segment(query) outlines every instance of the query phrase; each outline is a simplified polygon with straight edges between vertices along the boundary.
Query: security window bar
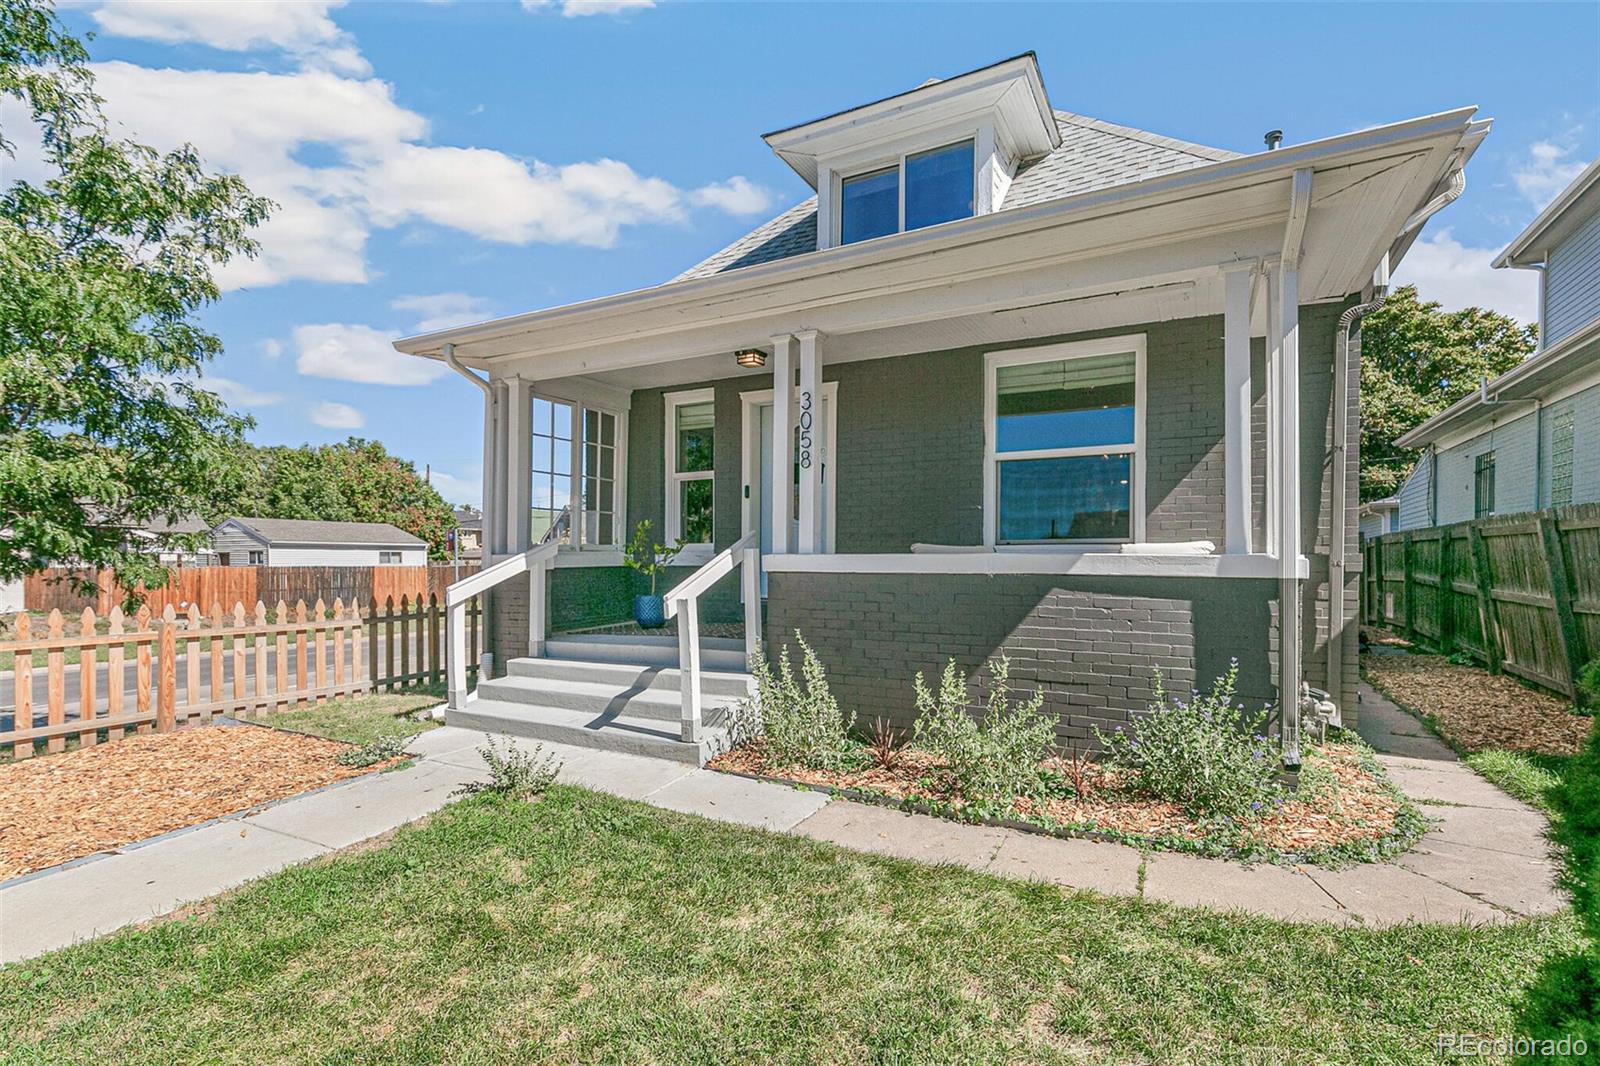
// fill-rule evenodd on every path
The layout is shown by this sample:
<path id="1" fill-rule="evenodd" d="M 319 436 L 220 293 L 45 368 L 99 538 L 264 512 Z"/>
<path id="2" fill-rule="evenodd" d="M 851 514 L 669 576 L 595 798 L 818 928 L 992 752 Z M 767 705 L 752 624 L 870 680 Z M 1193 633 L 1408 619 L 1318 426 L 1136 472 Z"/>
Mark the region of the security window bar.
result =
<path id="1" fill-rule="evenodd" d="M 1474 518 L 1484 518 L 1494 515 L 1495 499 L 1495 456 L 1492 451 L 1477 456 L 1475 460 L 1474 505 Z"/>

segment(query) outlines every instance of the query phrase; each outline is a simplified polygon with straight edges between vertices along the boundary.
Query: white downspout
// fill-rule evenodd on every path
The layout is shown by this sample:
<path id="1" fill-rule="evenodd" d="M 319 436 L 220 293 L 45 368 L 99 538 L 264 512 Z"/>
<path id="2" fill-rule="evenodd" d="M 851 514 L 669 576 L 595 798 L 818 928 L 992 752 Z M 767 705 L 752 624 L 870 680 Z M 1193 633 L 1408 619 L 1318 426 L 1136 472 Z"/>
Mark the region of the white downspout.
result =
<path id="1" fill-rule="evenodd" d="M 463 365 L 456 356 L 454 343 L 445 343 L 441 349 L 445 364 L 481 390 L 484 402 L 482 484 L 482 566 L 488 566 L 492 561 L 499 509 L 493 502 L 495 459 L 496 426 L 499 415 L 492 385 Z"/>

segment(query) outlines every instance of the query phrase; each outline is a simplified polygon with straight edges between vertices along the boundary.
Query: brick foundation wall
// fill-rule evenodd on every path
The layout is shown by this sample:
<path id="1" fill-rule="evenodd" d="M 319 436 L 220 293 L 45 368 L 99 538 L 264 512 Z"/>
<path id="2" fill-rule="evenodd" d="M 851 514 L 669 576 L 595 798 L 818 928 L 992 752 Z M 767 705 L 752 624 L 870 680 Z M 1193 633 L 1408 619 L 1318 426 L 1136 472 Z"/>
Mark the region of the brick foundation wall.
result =
<path id="1" fill-rule="evenodd" d="M 907 729 L 915 717 L 912 677 L 920 670 L 933 688 L 946 660 L 953 656 L 962 672 L 982 677 L 1002 653 L 1010 659 L 1012 683 L 1025 695 L 1042 688 L 1061 743 L 1095 747 L 1094 729 L 1110 730 L 1153 699 L 1153 670 L 1160 668 L 1170 692 L 1182 694 L 1197 686 L 1204 688 L 1237 656 L 1240 665 L 1239 698 L 1255 709 L 1273 699 L 1274 642 L 1271 635 L 1277 582 L 1239 579 L 1072 578 L 1026 575 L 907 575 L 771 573 L 765 638 L 770 656 L 787 646 L 798 664 L 794 633 L 798 629 L 818 652 L 838 701 L 868 727 L 879 715 Z"/>

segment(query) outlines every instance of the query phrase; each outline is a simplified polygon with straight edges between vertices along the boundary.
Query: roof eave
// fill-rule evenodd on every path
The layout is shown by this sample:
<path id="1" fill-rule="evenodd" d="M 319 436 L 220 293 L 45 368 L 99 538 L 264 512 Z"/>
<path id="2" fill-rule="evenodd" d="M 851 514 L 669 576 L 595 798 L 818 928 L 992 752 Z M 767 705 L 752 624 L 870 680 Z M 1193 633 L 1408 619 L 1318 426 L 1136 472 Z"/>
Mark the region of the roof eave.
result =
<path id="1" fill-rule="evenodd" d="M 1491 263 L 1494 268 L 1531 268 L 1541 261 L 1545 251 L 1538 243 L 1547 232 L 1560 222 L 1566 213 L 1586 192 L 1600 181 L 1600 158 L 1597 158 L 1532 221 Z"/>

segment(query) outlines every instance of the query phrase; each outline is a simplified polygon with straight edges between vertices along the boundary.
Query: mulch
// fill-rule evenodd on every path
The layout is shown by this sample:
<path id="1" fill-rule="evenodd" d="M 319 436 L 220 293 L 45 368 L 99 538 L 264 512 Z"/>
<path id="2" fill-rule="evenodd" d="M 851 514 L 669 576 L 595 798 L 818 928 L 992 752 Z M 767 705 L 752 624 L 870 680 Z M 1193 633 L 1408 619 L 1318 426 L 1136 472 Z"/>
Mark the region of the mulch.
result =
<path id="1" fill-rule="evenodd" d="M 339 765 L 337 757 L 349 744 L 257 727 L 212 725 L 128 737 L 89 748 L 0 765 L 0 881 L 165 833 L 380 769 L 382 765 L 363 768 Z"/>
<path id="2" fill-rule="evenodd" d="M 1508 675 L 1493 675 L 1478 667 L 1450 663 L 1446 657 L 1435 655 L 1368 654 L 1362 657 L 1362 667 L 1368 681 L 1399 703 L 1431 719 L 1447 742 L 1467 752 L 1496 749 L 1568 756 L 1579 752 L 1594 724 L 1593 718 L 1574 714 L 1569 701 L 1528 688 Z"/>
<path id="3" fill-rule="evenodd" d="M 1305 752 L 1305 770 L 1324 763 L 1336 784 L 1326 789 L 1302 789 L 1252 826 L 1255 838 L 1263 847 L 1283 853 L 1301 853 L 1384 840 L 1393 833 L 1403 804 L 1390 788 L 1364 766 L 1360 749 L 1331 741 Z M 1178 805 L 1128 791 L 1117 772 L 1094 762 L 1085 771 L 1087 796 L 1016 799 L 1013 810 L 1021 820 L 1046 820 L 1061 826 L 1148 838 L 1200 842 L 1214 835 L 1216 830 L 1203 824 Z M 711 768 L 793 781 L 824 788 L 848 788 L 896 799 L 960 806 L 935 788 L 940 761 L 923 751 L 903 750 L 894 768 L 874 766 L 858 771 L 825 771 L 802 767 L 769 765 L 757 743 L 721 755 L 710 764 Z"/>

